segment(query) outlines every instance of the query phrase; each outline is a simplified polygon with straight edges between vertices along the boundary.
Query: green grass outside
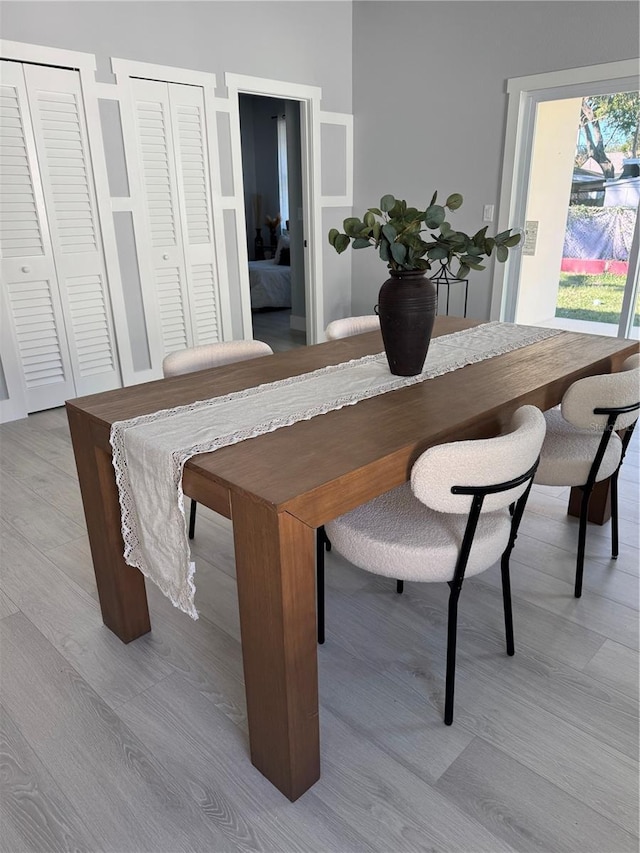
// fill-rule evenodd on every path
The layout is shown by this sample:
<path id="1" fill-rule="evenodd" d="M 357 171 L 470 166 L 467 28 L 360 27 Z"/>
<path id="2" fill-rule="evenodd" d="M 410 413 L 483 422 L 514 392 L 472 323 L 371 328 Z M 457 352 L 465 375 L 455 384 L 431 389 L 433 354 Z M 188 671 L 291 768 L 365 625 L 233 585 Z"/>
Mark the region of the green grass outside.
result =
<path id="1" fill-rule="evenodd" d="M 605 323 L 618 324 L 622 305 L 626 276 L 608 273 L 585 274 L 560 273 L 560 283 L 557 300 L 556 317 Z M 636 309 L 633 326 L 640 326 L 640 315 Z"/>

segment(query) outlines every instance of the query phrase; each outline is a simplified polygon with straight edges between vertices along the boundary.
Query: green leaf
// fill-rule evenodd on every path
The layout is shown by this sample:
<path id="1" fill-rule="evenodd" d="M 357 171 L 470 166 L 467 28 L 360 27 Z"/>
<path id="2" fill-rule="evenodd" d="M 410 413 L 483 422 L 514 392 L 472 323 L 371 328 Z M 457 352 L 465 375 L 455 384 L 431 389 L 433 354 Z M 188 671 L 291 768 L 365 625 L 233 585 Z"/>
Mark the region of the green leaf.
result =
<path id="1" fill-rule="evenodd" d="M 462 264 L 471 268 L 475 270 L 484 270 L 485 266 L 476 262 L 474 259 L 465 256 L 460 259 Z"/>
<path id="2" fill-rule="evenodd" d="M 430 202 L 429 206 L 433 206 L 435 203 L 437 199 L 437 191 L 435 191 Z"/>
<path id="3" fill-rule="evenodd" d="M 514 246 L 518 245 L 521 239 L 521 235 L 518 233 L 511 235 L 506 241 L 505 239 L 504 245 L 510 248 L 514 247 Z"/>
<path id="4" fill-rule="evenodd" d="M 511 229 L 508 229 L 496 235 L 494 239 L 495 239 L 496 243 L 501 243 L 505 241 L 510 235 L 511 233 Z"/>
<path id="5" fill-rule="evenodd" d="M 358 237 L 354 239 L 352 247 L 353 249 L 357 249 L 366 248 L 372 245 L 368 239 L 363 237 Z"/>
<path id="6" fill-rule="evenodd" d="M 372 231 L 372 235 L 376 242 L 380 239 L 381 229 L 381 225 L 380 223 L 376 221 L 373 226 Z"/>
<path id="7" fill-rule="evenodd" d="M 364 216 L 363 222 L 367 227 L 372 228 L 376 221 L 374 214 L 370 211 L 367 211 Z"/>
<path id="8" fill-rule="evenodd" d="M 419 216 L 420 211 L 414 207 L 410 207 L 406 209 L 406 210 L 404 215 L 406 219 L 411 220 L 420 219 L 423 217 Z"/>
<path id="9" fill-rule="evenodd" d="M 333 228 L 329 230 L 328 238 L 330 245 L 334 246 L 335 245 L 335 241 L 340 232 L 335 228 Z"/>
<path id="10" fill-rule="evenodd" d="M 457 193 L 452 193 L 447 199 L 444 206 L 453 211 L 461 207 L 463 202 L 463 198 L 461 194 Z"/>
<path id="11" fill-rule="evenodd" d="M 383 240 L 379 245 L 379 254 L 382 260 L 388 263 L 391 259 L 389 248 L 389 243 Z"/>
<path id="12" fill-rule="evenodd" d="M 378 216 L 382 216 L 382 211 L 378 208 L 369 208 L 368 211 L 369 212 Z"/>
<path id="13" fill-rule="evenodd" d="M 496 249 L 496 257 L 499 262 L 504 262 L 507 260 L 509 252 L 507 246 L 503 245 L 498 245 Z"/>
<path id="14" fill-rule="evenodd" d="M 463 264 L 461 264 L 457 273 L 456 272 L 456 277 L 462 279 L 466 278 L 470 272 L 470 268 Z"/>
<path id="15" fill-rule="evenodd" d="M 442 206 L 433 204 L 428 207 L 425 213 L 424 219 L 425 223 L 428 228 L 438 228 L 445 219 L 445 211 Z"/>
<path id="16" fill-rule="evenodd" d="M 429 250 L 427 254 L 428 258 L 432 260 L 442 260 L 448 256 L 448 252 L 446 248 L 442 246 L 436 246 Z"/>
<path id="17" fill-rule="evenodd" d="M 382 233 L 386 239 L 389 243 L 393 243 L 395 241 L 397 234 L 396 229 L 389 223 L 387 223 L 382 226 Z"/>
<path id="18" fill-rule="evenodd" d="M 339 254 L 345 251 L 348 247 L 350 243 L 350 238 L 345 234 L 338 234 L 333 245 L 336 250 Z"/>
<path id="19" fill-rule="evenodd" d="M 382 197 L 380 203 L 380 207 L 381 211 L 386 212 L 390 211 L 394 206 L 396 202 L 394 195 L 387 194 Z"/>
<path id="20" fill-rule="evenodd" d="M 349 236 L 354 237 L 358 235 L 361 230 L 365 227 L 363 222 L 356 217 L 351 217 L 344 220 L 343 225 L 345 233 Z"/>
<path id="21" fill-rule="evenodd" d="M 400 243 L 394 242 L 390 244 L 391 254 L 396 263 L 401 264 L 404 262 L 407 254 L 407 247 Z"/>

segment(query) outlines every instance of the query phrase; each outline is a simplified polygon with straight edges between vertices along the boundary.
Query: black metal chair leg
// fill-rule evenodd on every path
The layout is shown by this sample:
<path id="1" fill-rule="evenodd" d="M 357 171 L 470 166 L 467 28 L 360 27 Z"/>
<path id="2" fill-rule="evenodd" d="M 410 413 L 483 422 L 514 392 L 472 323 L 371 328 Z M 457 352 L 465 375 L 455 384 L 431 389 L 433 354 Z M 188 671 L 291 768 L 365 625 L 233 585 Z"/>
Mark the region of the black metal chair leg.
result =
<path id="1" fill-rule="evenodd" d="M 501 564 L 502 584 L 504 611 L 507 655 L 513 656 L 515 652 L 513 626 L 510 579 L 509 568 L 509 560 L 508 556 L 503 554 Z"/>
<path id="2" fill-rule="evenodd" d="M 325 545 L 324 528 L 319 528 L 316 537 L 316 574 L 317 596 L 317 634 L 318 644 L 324 644 L 325 640 L 325 606 L 324 561 L 324 549 Z"/>
<path id="3" fill-rule="evenodd" d="M 327 552 L 330 552 L 332 546 L 330 541 L 326 533 L 324 526 L 321 526 L 318 530 L 317 534 L 320 538 L 321 542 L 323 543 L 325 548 Z"/>
<path id="4" fill-rule="evenodd" d="M 190 508 L 190 515 L 188 535 L 189 540 L 192 540 L 194 538 L 196 517 L 197 504 L 196 500 L 191 499 Z"/>
<path id="5" fill-rule="evenodd" d="M 462 584 L 457 585 L 452 582 L 448 582 L 451 590 L 449 600 L 448 615 L 447 656 L 446 671 L 445 704 L 444 723 L 451 726 L 453 719 L 454 692 L 455 672 L 456 647 L 457 629 L 457 606 Z"/>
<path id="6" fill-rule="evenodd" d="M 611 517 L 612 555 L 612 559 L 617 559 L 619 552 L 618 525 L 618 470 L 612 476 L 610 482 L 611 510 Z"/>
<path id="7" fill-rule="evenodd" d="M 583 577 L 585 552 L 586 536 L 588 517 L 588 510 L 591 493 L 591 489 L 584 489 L 582 497 L 579 524 L 579 531 L 576 568 L 575 586 L 574 593 L 577 598 L 581 597 Z"/>
<path id="8" fill-rule="evenodd" d="M 404 581 L 402 580 L 397 580 L 396 583 L 396 590 L 398 594 L 402 594 L 404 589 Z"/>

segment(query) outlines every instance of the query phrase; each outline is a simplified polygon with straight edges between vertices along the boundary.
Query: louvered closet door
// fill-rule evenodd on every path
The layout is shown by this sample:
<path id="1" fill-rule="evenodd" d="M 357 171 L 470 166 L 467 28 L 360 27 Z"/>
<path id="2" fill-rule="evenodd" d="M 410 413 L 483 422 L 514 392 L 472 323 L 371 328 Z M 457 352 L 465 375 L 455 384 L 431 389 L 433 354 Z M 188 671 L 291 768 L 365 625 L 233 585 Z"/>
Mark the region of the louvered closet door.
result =
<path id="1" fill-rule="evenodd" d="M 135 111 L 137 152 L 141 173 L 154 279 L 154 292 L 164 354 L 189 346 L 220 340 L 218 301 L 208 165 L 208 151 L 203 92 L 201 87 L 132 78 Z"/>
<path id="2" fill-rule="evenodd" d="M 23 65 L 3 60 L 0 64 L 1 77 L 0 166 L 0 235 L 2 286 L 2 309 L 6 314 L 11 335 L 2 335 L 3 363 L 18 364 L 28 412 L 62 405 L 66 399 L 76 396 L 52 249 L 44 206 L 44 200 L 29 109 Z"/>
<path id="3" fill-rule="evenodd" d="M 208 150 L 203 91 L 200 87 L 175 84 L 169 84 L 169 92 L 175 155 L 177 167 L 178 188 L 192 332 L 194 344 L 202 344 L 216 342 L 221 339 L 221 333 L 218 312 L 219 299 L 217 286 L 211 198 L 208 162 Z"/>
<path id="4" fill-rule="evenodd" d="M 76 395 L 95 393 L 120 386 L 120 380 L 91 164 L 79 76 L 72 70 L 26 65 L 24 69 L 45 200 L 71 359 Z"/>
<path id="5" fill-rule="evenodd" d="M 134 98 L 138 161 L 140 166 L 154 283 L 154 293 L 163 349 L 162 355 L 193 345 L 191 329 L 185 262 L 182 244 L 182 227 L 178 194 L 178 182 L 174 152 L 168 85 L 164 82 L 132 79 Z"/>

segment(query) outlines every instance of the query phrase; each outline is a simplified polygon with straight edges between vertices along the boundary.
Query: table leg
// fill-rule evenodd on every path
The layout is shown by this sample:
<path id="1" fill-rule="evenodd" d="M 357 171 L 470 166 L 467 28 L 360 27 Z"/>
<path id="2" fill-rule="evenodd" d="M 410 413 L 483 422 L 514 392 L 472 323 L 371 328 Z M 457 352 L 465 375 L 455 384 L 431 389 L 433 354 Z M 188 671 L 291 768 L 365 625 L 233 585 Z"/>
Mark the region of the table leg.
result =
<path id="1" fill-rule="evenodd" d="M 246 496 L 232 494 L 231 501 L 249 732 L 252 763 L 293 802 L 320 777 L 315 591 L 315 531 L 287 513 L 277 513 L 268 507 Z"/>
<path id="2" fill-rule="evenodd" d="M 124 562 L 118 494 L 110 454 L 95 445 L 92 439 L 90 419 L 68 406 L 67 411 L 90 544 L 103 621 L 125 644 L 151 630 L 143 575 L 135 568 L 129 566 Z"/>
<path id="3" fill-rule="evenodd" d="M 588 521 L 600 525 L 605 524 L 611 518 L 610 487 L 610 480 L 607 479 L 595 484 L 591 494 L 588 512 Z M 582 490 L 577 487 L 571 488 L 568 510 L 568 514 L 575 517 L 580 517 L 580 509 L 582 497 Z"/>

